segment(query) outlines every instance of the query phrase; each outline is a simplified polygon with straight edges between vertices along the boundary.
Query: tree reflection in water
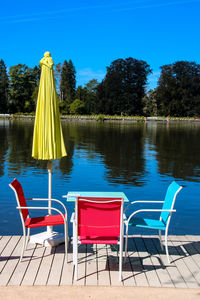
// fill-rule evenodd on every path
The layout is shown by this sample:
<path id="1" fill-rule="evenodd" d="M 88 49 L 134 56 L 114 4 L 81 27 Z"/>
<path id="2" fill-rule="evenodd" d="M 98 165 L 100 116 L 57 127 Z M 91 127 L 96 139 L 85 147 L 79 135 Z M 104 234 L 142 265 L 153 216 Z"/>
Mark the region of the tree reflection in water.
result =
<path id="1" fill-rule="evenodd" d="M 200 174 L 200 123 L 164 123 L 148 122 L 144 123 L 122 122 L 103 122 L 89 121 L 85 122 L 65 121 L 62 124 L 64 138 L 68 156 L 54 163 L 57 170 L 59 169 L 63 177 L 69 177 L 75 167 L 74 161 L 75 151 L 85 158 L 89 161 L 95 161 L 99 156 L 104 169 L 104 178 L 100 178 L 113 184 L 121 184 L 133 186 L 141 186 L 145 184 L 149 170 L 147 171 L 148 156 L 146 154 L 147 145 L 151 146 L 155 153 L 154 159 L 158 167 L 158 174 L 168 176 L 182 180 L 190 180 L 199 182 Z M 46 162 L 42 161 L 34 160 L 31 155 L 33 132 L 33 121 L 18 120 L 8 121 L 1 120 L 0 125 L 0 133 L 1 137 L 0 150 L 0 176 L 5 175 L 5 163 L 7 166 L 8 177 L 12 177 L 18 174 L 25 174 L 31 169 L 37 170 L 42 173 L 46 173 Z M 87 181 L 86 176 L 83 180 Z"/>
<path id="2" fill-rule="evenodd" d="M 150 142 L 154 147 L 156 154 L 156 158 L 158 165 L 158 172 L 162 175 L 168 176 L 179 179 L 191 181 L 190 180 L 199 182 L 200 180 L 200 122 L 196 123 L 179 123 L 163 124 L 159 123 L 154 126 L 151 124 L 149 124 L 147 132 Z"/>

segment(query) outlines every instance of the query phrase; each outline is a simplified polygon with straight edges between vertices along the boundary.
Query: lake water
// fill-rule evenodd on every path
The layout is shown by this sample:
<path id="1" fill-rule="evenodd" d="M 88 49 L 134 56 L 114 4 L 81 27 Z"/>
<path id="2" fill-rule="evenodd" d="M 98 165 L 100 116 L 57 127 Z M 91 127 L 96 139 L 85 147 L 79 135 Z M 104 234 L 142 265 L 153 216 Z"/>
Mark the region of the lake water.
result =
<path id="1" fill-rule="evenodd" d="M 173 123 L 141 122 L 137 123 L 127 122 L 103 122 L 89 121 L 85 122 L 63 121 L 62 125 L 66 148 L 68 153 L 67 157 L 53 162 L 52 197 L 66 202 L 63 196 L 69 191 L 79 190 L 86 191 L 123 191 L 130 200 L 163 200 L 168 185 L 174 180 L 184 187 L 177 196 L 175 207 L 177 211 L 172 217 L 169 233 L 174 234 L 200 234 L 200 123 Z M 37 161 L 31 157 L 33 129 L 33 121 L 18 121 L 0 120 L 0 235 L 22 234 L 21 223 L 16 206 L 16 202 L 13 191 L 7 185 L 16 177 L 22 184 L 26 198 L 37 197 L 47 198 L 48 194 L 48 180 L 47 163 L 43 161 Z M 73 210 L 73 204 L 68 202 L 67 207 L 70 215 Z M 55 230 L 62 231 L 62 225 Z M 134 233 L 142 233 L 137 229 Z"/>

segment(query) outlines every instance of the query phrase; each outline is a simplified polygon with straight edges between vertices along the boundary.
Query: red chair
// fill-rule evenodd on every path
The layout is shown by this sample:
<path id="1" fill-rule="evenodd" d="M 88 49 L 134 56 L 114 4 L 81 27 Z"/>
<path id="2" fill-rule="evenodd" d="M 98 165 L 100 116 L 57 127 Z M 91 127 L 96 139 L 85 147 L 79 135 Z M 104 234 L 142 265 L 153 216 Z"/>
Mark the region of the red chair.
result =
<path id="1" fill-rule="evenodd" d="M 25 248 L 27 248 L 27 245 L 29 240 L 30 234 L 30 228 L 59 225 L 64 225 L 65 237 L 65 244 L 66 260 L 67 260 L 68 238 L 67 214 L 67 211 L 65 207 L 61 201 L 54 199 L 50 199 L 53 201 L 59 203 L 63 207 L 65 212 L 64 214 L 59 210 L 56 208 L 52 208 L 54 207 L 50 208 L 55 211 L 60 214 L 54 215 L 52 215 L 36 217 L 31 218 L 29 214 L 29 210 L 31 209 L 38 210 L 48 210 L 49 208 L 47 207 L 31 207 L 27 206 L 26 200 L 39 201 L 49 201 L 49 199 L 35 199 L 37 198 L 29 199 L 25 199 L 23 190 L 21 185 L 17 179 L 15 179 L 8 185 L 11 187 L 15 194 L 18 206 L 16 208 L 19 210 L 23 229 L 23 237 L 24 237 L 22 250 L 20 260 L 21 261 L 24 255 Z M 26 228 L 27 230 L 27 235 L 26 232 Z"/>
<path id="2" fill-rule="evenodd" d="M 77 196 L 75 203 L 75 211 L 72 215 L 71 221 L 73 222 L 73 262 L 75 266 L 75 281 L 78 277 L 78 243 L 83 244 L 112 244 L 116 245 L 119 244 L 119 281 L 122 277 L 122 265 L 123 243 L 124 224 L 123 223 L 123 205 L 124 201 L 123 198 L 87 197 L 83 197 Z"/>

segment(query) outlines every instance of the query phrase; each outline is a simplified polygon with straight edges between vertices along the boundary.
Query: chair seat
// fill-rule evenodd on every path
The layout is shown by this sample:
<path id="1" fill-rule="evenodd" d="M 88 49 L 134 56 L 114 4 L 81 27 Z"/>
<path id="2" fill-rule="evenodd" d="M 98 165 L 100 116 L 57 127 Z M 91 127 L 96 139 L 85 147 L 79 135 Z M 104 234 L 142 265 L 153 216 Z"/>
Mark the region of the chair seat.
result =
<path id="1" fill-rule="evenodd" d="M 162 221 L 158 220 L 142 218 L 132 218 L 129 223 L 129 226 L 139 227 L 155 229 L 165 230 L 166 228 L 165 224 Z"/>
<path id="2" fill-rule="evenodd" d="M 36 227 L 51 226 L 56 225 L 60 225 L 64 224 L 64 221 L 62 216 L 60 215 L 48 215 L 50 216 L 38 217 L 32 218 L 28 218 L 25 223 L 25 227 L 30 228 Z"/>
<path id="3" fill-rule="evenodd" d="M 88 237 L 82 236 L 78 238 L 80 239 L 78 240 L 82 243 L 80 244 L 118 244 L 118 238 L 116 237 L 102 237 L 94 236 Z"/>

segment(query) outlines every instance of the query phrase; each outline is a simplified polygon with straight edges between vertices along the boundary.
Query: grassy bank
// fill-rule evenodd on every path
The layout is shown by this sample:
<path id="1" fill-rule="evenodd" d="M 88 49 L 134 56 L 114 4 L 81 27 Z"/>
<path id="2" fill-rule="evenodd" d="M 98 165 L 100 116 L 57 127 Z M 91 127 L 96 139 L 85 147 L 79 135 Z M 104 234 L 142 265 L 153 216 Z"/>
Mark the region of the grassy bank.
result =
<path id="1" fill-rule="evenodd" d="M 101 122 L 106 121 L 130 121 L 135 122 L 158 121 L 162 122 L 179 121 L 200 121 L 200 118 L 196 117 L 170 117 L 158 116 L 154 117 L 134 116 L 125 116 L 113 115 L 115 116 L 99 114 L 101 115 L 61 115 L 61 119 L 64 120 L 88 120 L 88 121 L 92 120 Z M 0 114 L 0 118 L 3 119 L 32 119 L 36 118 L 34 113 L 30 114 L 16 113 L 18 114 Z"/>

